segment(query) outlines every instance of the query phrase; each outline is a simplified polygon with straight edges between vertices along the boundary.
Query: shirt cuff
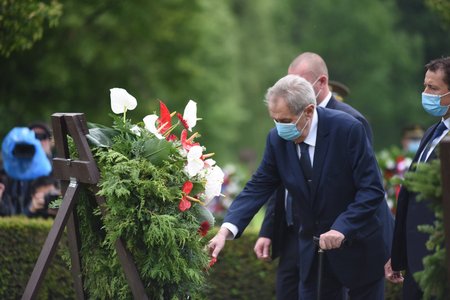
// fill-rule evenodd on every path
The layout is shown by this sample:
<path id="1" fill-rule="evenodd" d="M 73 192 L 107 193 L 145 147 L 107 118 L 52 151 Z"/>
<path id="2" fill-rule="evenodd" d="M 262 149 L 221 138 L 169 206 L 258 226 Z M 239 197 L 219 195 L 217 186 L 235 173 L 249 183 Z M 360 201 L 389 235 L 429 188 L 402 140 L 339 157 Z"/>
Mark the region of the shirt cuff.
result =
<path id="1" fill-rule="evenodd" d="M 227 229 L 231 232 L 233 236 L 229 238 L 227 238 L 227 240 L 231 240 L 235 238 L 239 230 L 238 229 L 234 224 L 227 222 L 224 223 L 220 226 L 223 227 Z"/>

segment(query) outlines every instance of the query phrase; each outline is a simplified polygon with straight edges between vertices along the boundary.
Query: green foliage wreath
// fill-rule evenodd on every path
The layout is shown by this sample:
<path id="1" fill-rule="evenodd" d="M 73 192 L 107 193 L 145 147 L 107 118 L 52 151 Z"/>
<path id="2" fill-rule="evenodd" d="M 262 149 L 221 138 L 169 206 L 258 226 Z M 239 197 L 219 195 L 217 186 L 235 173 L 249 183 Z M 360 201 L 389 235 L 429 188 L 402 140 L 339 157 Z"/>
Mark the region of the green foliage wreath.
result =
<path id="1" fill-rule="evenodd" d="M 174 137 L 174 127 L 188 122 L 180 115 L 178 124 L 171 125 L 171 118 L 165 105 L 161 102 L 161 116 L 152 124 L 139 123 L 135 125 L 126 119 L 124 108 L 124 117 L 113 116 L 114 124 L 111 128 L 92 124 L 88 138 L 101 175 L 98 194 L 106 199 L 106 216 L 102 216 L 100 209 L 96 204 L 94 191 L 84 190 L 77 205 L 82 243 L 81 253 L 84 287 L 90 299 L 131 299 L 132 295 L 119 262 L 115 249 L 116 240 L 121 238 L 134 259 L 149 299 L 201 299 L 205 288 L 205 279 L 209 264 L 209 257 L 206 251 L 206 232 L 213 224 L 214 220 L 212 216 L 201 204 L 208 200 L 205 191 L 212 180 L 207 176 L 217 169 L 212 160 L 207 160 L 203 157 L 196 161 L 203 168 L 196 173 L 187 169 L 191 149 L 199 144 L 185 139 L 187 130 L 183 130 L 181 139 Z"/>

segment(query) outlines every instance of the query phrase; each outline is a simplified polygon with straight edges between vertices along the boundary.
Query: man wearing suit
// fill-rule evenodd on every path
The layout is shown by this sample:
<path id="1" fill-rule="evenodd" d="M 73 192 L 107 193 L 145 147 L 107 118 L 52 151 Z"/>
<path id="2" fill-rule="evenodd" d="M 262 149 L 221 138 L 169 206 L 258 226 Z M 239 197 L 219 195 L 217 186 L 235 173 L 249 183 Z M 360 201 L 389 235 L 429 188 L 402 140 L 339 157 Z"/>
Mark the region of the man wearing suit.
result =
<path id="1" fill-rule="evenodd" d="M 286 213 L 282 205 L 275 210 L 276 203 L 281 204 L 288 201 L 295 201 L 291 195 L 286 195 L 284 187 L 280 187 L 268 203 L 265 218 L 262 225 L 259 236 L 260 236 L 255 245 L 254 250 L 257 257 L 262 260 L 270 260 L 279 257 L 276 280 L 276 291 L 277 299 L 297 299 L 298 291 L 294 284 L 299 281 L 298 255 L 297 236 L 298 229 L 293 222 L 286 221 Z M 368 140 L 372 145 L 372 131 L 369 124 L 362 114 L 349 105 L 335 99 L 329 88 L 328 71 L 326 64 L 322 58 L 317 54 L 309 52 L 305 52 L 296 57 L 289 66 L 288 73 L 301 76 L 311 83 L 315 93 L 318 106 L 342 111 L 351 115 L 362 123 L 366 132 Z M 298 217 L 298 212 L 292 212 L 294 218 Z M 270 247 L 272 247 L 272 255 L 269 257 Z M 393 217 L 391 223 L 393 228 Z"/>
<path id="2" fill-rule="evenodd" d="M 351 299 L 384 299 L 384 265 L 389 255 L 389 242 L 384 237 L 384 227 L 386 223 L 384 193 L 376 159 L 362 124 L 354 118 L 345 113 L 316 106 L 315 94 L 310 83 L 298 75 L 286 75 L 267 91 L 266 100 L 271 118 L 275 121 L 276 128 L 272 129 L 268 135 L 264 156 L 259 167 L 238 197 L 232 203 L 219 231 L 208 245 L 213 257 L 217 257 L 224 246 L 226 240 L 239 237 L 254 215 L 271 196 L 280 185 L 284 186 L 296 201 L 293 201 L 294 209 L 300 216 L 293 221 L 298 223 L 298 241 L 300 280 L 296 285 L 299 290 L 298 297 L 304 300 L 315 299 L 317 295 L 317 275 L 318 269 L 317 248 L 313 241 L 314 236 L 320 237 L 320 248 L 326 250 L 323 262 L 323 274 L 321 292 L 322 299 L 342 299 L 344 289 L 348 288 Z M 348 241 L 347 246 L 340 248 L 344 240 Z"/>
<path id="3" fill-rule="evenodd" d="M 435 217 L 433 213 L 428 206 L 429 201 L 416 202 L 416 194 L 402 187 L 399 193 L 392 250 L 392 268 L 394 272 L 390 274 L 399 276 L 399 270 L 406 270 L 403 288 L 403 299 L 413 300 L 418 299 L 422 299 L 422 291 L 413 277 L 413 273 L 423 270 L 424 266 L 422 260 L 429 252 L 426 248 L 425 244 L 429 236 L 418 231 L 417 226 L 425 224 L 433 224 Z M 437 158 L 435 150 L 442 138 L 448 133 L 450 126 L 450 113 L 449 109 L 450 101 L 450 57 L 435 59 L 425 66 L 426 70 L 424 82 L 424 91 L 422 94 L 422 105 L 426 112 L 436 117 L 440 117 L 440 121 L 427 129 L 422 139 L 418 150 L 413 160 L 413 165 L 409 171 L 414 171 L 414 163 L 422 164 Z"/>

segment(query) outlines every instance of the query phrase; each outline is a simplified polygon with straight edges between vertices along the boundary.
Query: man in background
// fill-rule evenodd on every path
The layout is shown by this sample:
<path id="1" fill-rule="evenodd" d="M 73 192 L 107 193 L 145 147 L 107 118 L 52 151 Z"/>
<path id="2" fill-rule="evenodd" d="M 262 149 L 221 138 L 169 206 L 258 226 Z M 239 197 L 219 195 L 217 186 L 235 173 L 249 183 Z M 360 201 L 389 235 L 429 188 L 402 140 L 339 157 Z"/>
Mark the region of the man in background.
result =
<path id="1" fill-rule="evenodd" d="M 416 201 L 417 194 L 402 186 L 399 195 L 395 223 L 394 239 L 392 249 L 392 270 L 387 277 L 393 282 L 402 282 L 400 271 L 405 270 L 403 289 L 403 300 L 422 300 L 423 292 L 412 274 L 424 270 L 423 258 L 429 254 L 426 245 L 429 235 L 418 230 L 418 225 L 432 225 L 435 220 L 434 212 L 429 208 L 430 200 Z M 421 164 L 438 158 L 436 150 L 443 137 L 449 132 L 450 124 L 450 56 L 432 61 L 425 66 L 426 72 L 424 82 L 424 90 L 422 94 L 422 106 L 427 113 L 437 118 L 439 121 L 427 129 L 420 143 L 409 172 L 414 172 L 414 163 Z"/>

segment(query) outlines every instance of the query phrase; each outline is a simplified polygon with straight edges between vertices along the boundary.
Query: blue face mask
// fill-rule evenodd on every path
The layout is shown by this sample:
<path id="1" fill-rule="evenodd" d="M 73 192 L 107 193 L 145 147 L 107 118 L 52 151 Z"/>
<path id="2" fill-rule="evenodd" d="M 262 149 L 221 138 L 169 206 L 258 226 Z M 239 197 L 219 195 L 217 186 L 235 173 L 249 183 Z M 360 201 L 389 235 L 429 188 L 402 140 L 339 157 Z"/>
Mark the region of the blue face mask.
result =
<path id="1" fill-rule="evenodd" d="M 420 144 L 420 140 L 418 139 L 412 139 L 414 140 L 410 140 L 409 144 L 408 142 L 407 150 L 408 152 L 413 154 L 416 153 L 419 148 Z"/>
<path id="2" fill-rule="evenodd" d="M 296 139 L 301 136 L 302 133 L 307 124 L 307 122 L 301 131 L 300 129 L 300 132 L 297 128 L 297 124 L 303 114 L 303 111 L 300 116 L 295 123 L 281 123 L 277 122 L 274 120 L 277 130 L 279 136 L 284 139 L 288 141 L 292 141 Z"/>
<path id="3" fill-rule="evenodd" d="M 449 94 L 450 94 L 450 92 L 447 93 L 442 95 L 436 95 L 432 94 L 422 93 L 422 105 L 425 111 L 431 115 L 433 116 L 440 117 L 444 116 L 447 112 L 449 108 L 448 106 L 442 106 L 440 105 L 441 97 L 443 97 Z"/>

